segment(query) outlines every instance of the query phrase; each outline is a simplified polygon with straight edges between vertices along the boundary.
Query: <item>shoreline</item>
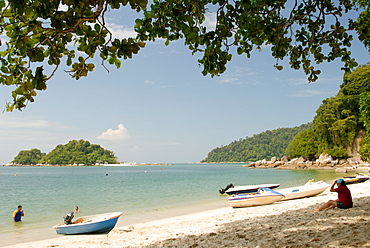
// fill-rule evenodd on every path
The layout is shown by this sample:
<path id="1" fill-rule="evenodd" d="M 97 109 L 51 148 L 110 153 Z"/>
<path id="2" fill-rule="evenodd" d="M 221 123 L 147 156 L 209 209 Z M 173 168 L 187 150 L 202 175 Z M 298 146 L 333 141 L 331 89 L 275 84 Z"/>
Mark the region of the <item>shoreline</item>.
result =
<path id="1" fill-rule="evenodd" d="M 138 166 L 157 165 L 174 165 L 171 163 L 139 163 L 141 164 L 135 163 L 125 163 L 121 164 L 96 164 L 92 165 L 78 164 L 34 164 L 27 164 L 29 165 L 23 164 L 9 164 L 1 165 L 4 167 L 93 167 L 116 166 L 120 167 L 133 166 Z"/>
<path id="2" fill-rule="evenodd" d="M 24 243 L 5 247 L 9 248 L 22 247 L 26 248 L 67 247 L 160 247 L 302 247 L 359 247 L 370 246 L 369 234 L 366 227 L 370 222 L 370 180 L 362 183 L 348 185 L 354 200 L 354 207 L 350 209 L 335 209 L 319 212 L 311 212 L 316 207 L 331 199 L 336 199 L 337 194 L 327 190 L 318 196 L 280 202 L 269 205 L 254 207 L 234 209 L 228 206 L 208 211 L 134 224 L 127 226 L 116 226 L 109 234 L 95 235 L 63 236 L 53 239 Z"/>
<path id="3" fill-rule="evenodd" d="M 264 169 L 269 168 L 273 169 L 290 170 L 303 170 L 307 169 L 320 170 L 334 170 L 339 173 L 346 173 L 352 171 L 363 171 L 370 172 L 370 162 L 356 163 L 333 163 L 324 163 L 326 164 L 319 163 L 315 163 L 310 161 L 302 162 L 298 162 L 298 159 L 293 161 L 284 162 L 280 161 L 268 161 L 246 162 L 210 162 L 206 163 L 202 162 L 194 163 L 188 163 L 189 165 L 196 164 L 241 164 L 241 166 L 250 169 Z M 122 163 L 120 164 L 96 164 L 92 165 L 78 164 L 32 164 L 27 165 L 21 164 L 7 164 L 1 166 L 3 167 L 118 167 L 141 166 L 164 166 L 173 165 L 176 163 Z"/>

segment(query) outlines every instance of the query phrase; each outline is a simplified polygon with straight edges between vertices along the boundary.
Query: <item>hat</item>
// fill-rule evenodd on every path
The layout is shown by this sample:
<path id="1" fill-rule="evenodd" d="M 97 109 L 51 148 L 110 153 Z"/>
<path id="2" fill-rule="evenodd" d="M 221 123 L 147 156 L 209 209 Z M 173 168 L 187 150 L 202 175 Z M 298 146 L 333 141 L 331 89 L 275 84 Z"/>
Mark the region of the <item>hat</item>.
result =
<path id="1" fill-rule="evenodd" d="M 345 181 L 342 179 L 338 179 L 337 182 L 339 184 Z"/>

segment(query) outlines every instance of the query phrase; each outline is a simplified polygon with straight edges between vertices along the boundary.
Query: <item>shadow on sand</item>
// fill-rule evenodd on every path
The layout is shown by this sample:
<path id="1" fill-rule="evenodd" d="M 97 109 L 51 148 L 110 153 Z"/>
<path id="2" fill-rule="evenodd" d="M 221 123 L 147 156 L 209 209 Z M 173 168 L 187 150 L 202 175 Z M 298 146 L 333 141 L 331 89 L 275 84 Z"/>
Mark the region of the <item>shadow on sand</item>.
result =
<path id="1" fill-rule="evenodd" d="M 249 218 L 242 221 L 235 221 L 227 224 L 223 223 L 217 224 L 217 228 L 207 234 L 197 235 L 179 235 L 178 237 L 160 241 L 143 247 L 205 247 L 209 248 L 214 247 L 299 247 L 370 247 L 370 197 L 355 198 L 355 206 L 350 209 L 332 209 L 327 211 L 311 212 L 318 204 L 307 206 L 306 208 L 295 210 L 290 210 L 277 215 Z M 234 215 L 239 214 L 236 208 Z"/>

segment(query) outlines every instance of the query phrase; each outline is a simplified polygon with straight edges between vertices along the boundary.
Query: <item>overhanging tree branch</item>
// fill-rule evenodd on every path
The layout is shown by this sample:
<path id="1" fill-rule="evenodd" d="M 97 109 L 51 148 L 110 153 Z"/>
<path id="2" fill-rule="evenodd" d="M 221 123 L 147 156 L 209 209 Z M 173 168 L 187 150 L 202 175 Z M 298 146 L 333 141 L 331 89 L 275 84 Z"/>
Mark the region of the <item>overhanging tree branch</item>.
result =
<path id="1" fill-rule="evenodd" d="M 367 2 L 360 0 L 342 0 L 335 2 L 328 0 L 295 0 L 294 2 L 282 0 L 253 0 L 249 1 L 231 0 L 154 0 L 148 8 L 148 0 L 82 0 L 78 1 L 66 0 L 33 1 L 29 0 L 0 0 L 0 33 L 7 36 L 9 40 L 3 40 L 5 50 L 0 51 L 0 81 L 4 85 L 17 87 L 12 93 L 13 101 L 7 105 L 7 110 L 23 109 L 28 101 L 33 101 L 37 90 L 46 90 L 46 82 L 53 77 L 63 61 L 69 69 L 65 70 L 74 78 L 78 79 L 94 70 L 95 65 L 87 62 L 98 53 L 102 61 L 101 65 L 108 71 L 105 62 L 120 67 L 123 59 L 130 59 L 144 47 L 146 42 L 162 38 L 167 45 L 172 41 L 182 39 L 193 54 L 201 52 L 202 58 L 197 61 L 203 67 L 202 74 L 216 76 L 222 74 L 234 54 L 231 48 L 235 47 L 237 55 L 245 54 L 249 58 L 254 49 L 261 49 L 262 45 L 269 45 L 272 57 L 276 59 L 276 69 L 283 69 L 279 62 L 285 58 L 289 59 L 291 68 L 303 70 L 307 75 L 309 81 L 316 81 L 321 70 L 315 69 L 316 65 L 325 61 L 330 62 L 336 59 L 341 59 L 344 71 L 350 71 L 358 65 L 348 50 L 352 41 L 352 31 L 356 31 L 359 38 L 366 47 L 370 49 L 370 10 Z M 109 9 L 119 9 L 127 6 L 143 14 L 142 18 L 136 20 L 134 30 L 138 33 L 136 38 L 116 39 L 106 25 L 105 16 Z M 205 23 L 207 11 L 215 10 L 216 25 L 214 30 L 207 30 Z M 348 22 L 344 21 L 344 15 L 354 9 L 358 12 L 358 19 L 349 18 Z M 43 69 L 46 62 L 55 68 L 47 76 Z M 76 58 L 75 50 L 86 55 Z M 60 7 L 62 2 L 67 9 Z M 70 44 L 75 44 L 71 49 Z"/>

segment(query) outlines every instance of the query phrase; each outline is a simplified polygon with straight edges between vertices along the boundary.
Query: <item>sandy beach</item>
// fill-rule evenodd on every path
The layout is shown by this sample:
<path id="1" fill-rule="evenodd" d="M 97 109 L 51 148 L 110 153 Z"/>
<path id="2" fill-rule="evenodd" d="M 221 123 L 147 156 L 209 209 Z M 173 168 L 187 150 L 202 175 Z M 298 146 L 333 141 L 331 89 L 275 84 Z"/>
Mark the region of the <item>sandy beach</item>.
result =
<path id="1" fill-rule="evenodd" d="M 116 227 L 109 234 L 95 235 L 63 236 L 53 239 L 15 245 L 6 247 L 34 247 L 41 248 L 58 247 L 62 248 L 73 247 L 89 248 L 98 247 L 174 247 L 307 247 L 370 247 L 370 181 L 358 184 L 348 185 L 354 200 L 354 207 L 350 209 L 334 209 L 326 211 L 316 212 L 311 211 L 316 207 L 331 199 L 336 200 L 337 194 L 327 190 L 319 196 L 301 199 L 280 202 L 264 206 L 234 209 L 228 206 L 225 197 L 225 207 L 220 209 L 127 226 Z"/>

